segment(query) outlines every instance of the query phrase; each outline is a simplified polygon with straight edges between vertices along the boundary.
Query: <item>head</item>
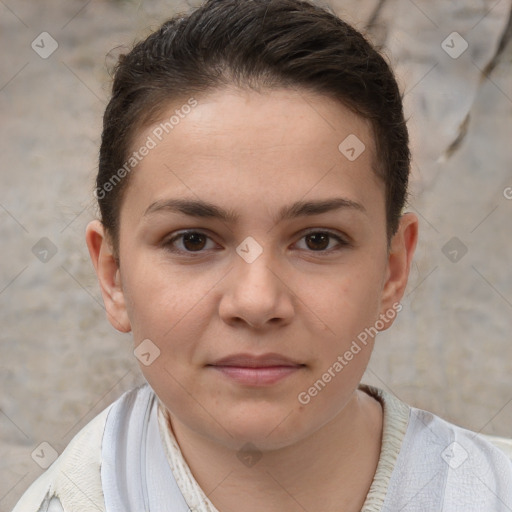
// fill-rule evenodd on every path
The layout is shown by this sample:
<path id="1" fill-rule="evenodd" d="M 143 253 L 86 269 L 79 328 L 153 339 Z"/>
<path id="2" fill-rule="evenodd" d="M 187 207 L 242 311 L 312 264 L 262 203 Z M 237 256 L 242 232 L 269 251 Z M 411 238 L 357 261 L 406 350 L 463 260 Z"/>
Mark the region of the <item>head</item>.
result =
<path id="1" fill-rule="evenodd" d="M 115 73 L 112 96 L 105 113 L 96 192 L 102 217 L 88 224 L 86 239 L 99 279 L 109 320 L 118 331 L 132 332 L 135 346 L 149 347 L 150 357 L 140 363 L 143 373 L 177 423 L 235 449 L 250 440 L 263 449 L 281 447 L 306 437 L 340 413 L 350 400 L 368 363 L 376 332 L 392 325 L 406 284 L 417 235 L 417 217 L 401 213 L 406 199 L 410 156 L 400 93 L 394 75 L 383 58 L 360 33 L 326 10 L 301 0 L 210 0 L 187 16 L 173 18 L 119 59 Z M 281 358 L 289 369 L 257 382 L 220 361 L 240 353 L 251 357 L 268 356 L 263 365 Z M 271 436 L 267 434 L 290 412 L 288 419 Z M 307 392 L 318 380 L 317 392 Z"/>

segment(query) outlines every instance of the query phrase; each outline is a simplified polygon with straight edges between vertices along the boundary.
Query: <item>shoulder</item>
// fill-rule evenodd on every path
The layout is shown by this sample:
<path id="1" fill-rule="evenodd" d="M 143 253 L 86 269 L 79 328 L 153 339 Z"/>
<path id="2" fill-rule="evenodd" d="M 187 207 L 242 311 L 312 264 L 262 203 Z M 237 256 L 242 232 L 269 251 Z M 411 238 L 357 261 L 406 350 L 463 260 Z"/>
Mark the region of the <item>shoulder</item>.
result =
<path id="1" fill-rule="evenodd" d="M 479 512 L 483 511 L 506 512 L 512 511 L 512 440 L 481 435 L 451 423 L 430 412 L 410 406 L 382 389 L 363 385 L 362 389 L 381 401 L 384 413 L 384 428 L 381 455 L 377 471 L 379 478 L 370 502 L 380 503 L 378 509 L 372 506 L 365 510 L 378 510 L 382 512 L 394 512 L 401 509 L 410 512 L 423 512 L 427 510 L 442 510 L 446 512 Z"/>
<path id="2" fill-rule="evenodd" d="M 424 410 L 410 407 L 410 420 L 408 430 L 409 441 L 419 449 L 422 445 L 443 448 L 441 455 L 442 460 L 452 469 L 463 465 L 467 461 L 469 465 L 491 461 L 506 468 L 512 468 L 512 440 L 477 433 L 451 423 L 432 413 Z"/>
<path id="3" fill-rule="evenodd" d="M 142 396 L 149 394 L 150 387 L 146 384 L 128 391 L 94 418 L 81 430 L 77 433 L 54 463 L 28 488 L 16 505 L 12 512 L 78 512 L 90 508 L 92 503 L 96 511 L 105 511 L 101 481 L 102 443 L 107 419 L 113 408 L 129 412 L 131 405 Z"/>
<path id="4" fill-rule="evenodd" d="M 490 442 L 488 438 L 453 424 L 427 411 L 411 407 L 409 422 L 390 485 L 390 492 L 396 496 L 399 502 L 394 504 L 402 506 L 407 499 L 413 499 L 417 502 L 432 509 L 442 506 L 443 510 L 454 511 L 490 510 L 503 511 L 512 509 L 512 461 L 508 455 Z M 412 510 L 422 510 L 420 506 Z"/>

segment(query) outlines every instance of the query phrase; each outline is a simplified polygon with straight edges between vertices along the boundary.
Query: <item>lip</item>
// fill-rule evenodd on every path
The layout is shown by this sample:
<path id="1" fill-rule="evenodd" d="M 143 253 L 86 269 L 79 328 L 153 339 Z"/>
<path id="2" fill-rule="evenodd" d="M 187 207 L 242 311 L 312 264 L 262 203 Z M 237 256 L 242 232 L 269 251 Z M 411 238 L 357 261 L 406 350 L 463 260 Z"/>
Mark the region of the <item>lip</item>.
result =
<path id="1" fill-rule="evenodd" d="M 235 354 L 217 360 L 207 366 L 221 373 L 226 377 L 240 384 L 252 386 L 263 386 L 273 384 L 295 373 L 305 366 L 291 359 L 279 354 L 270 353 L 261 355 L 241 354 Z"/>
<path id="2" fill-rule="evenodd" d="M 255 355 L 246 353 L 241 353 L 237 354 L 233 354 L 219 359 L 209 364 L 215 366 L 231 366 L 253 368 L 258 368 L 280 366 L 287 366 L 291 367 L 296 366 L 303 366 L 299 363 L 292 359 L 277 353 L 268 353 L 259 355 Z"/>

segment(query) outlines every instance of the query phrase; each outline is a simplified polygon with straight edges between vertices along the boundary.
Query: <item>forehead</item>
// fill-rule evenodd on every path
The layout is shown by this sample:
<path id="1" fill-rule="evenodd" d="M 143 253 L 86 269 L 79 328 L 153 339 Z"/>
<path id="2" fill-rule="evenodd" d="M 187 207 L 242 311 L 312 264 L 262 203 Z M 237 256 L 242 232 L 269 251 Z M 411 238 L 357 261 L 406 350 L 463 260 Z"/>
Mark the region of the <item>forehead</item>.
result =
<path id="1" fill-rule="evenodd" d="M 179 141 L 184 149 L 194 141 L 189 135 L 207 136 L 211 143 L 203 139 L 201 143 L 215 148 L 218 142 L 230 143 L 237 151 L 250 150 L 258 146 L 267 149 L 277 146 L 281 140 L 288 144 L 305 145 L 305 150 L 310 152 L 314 148 L 306 146 L 310 141 L 320 148 L 328 147 L 337 149 L 338 143 L 350 135 L 359 135 L 369 151 L 374 157 L 374 139 L 370 122 L 358 115 L 338 101 L 325 95 L 300 89 L 281 89 L 265 90 L 261 92 L 229 86 L 196 98 L 184 97 L 169 104 L 160 119 L 143 132 L 143 136 L 156 131 L 156 139 L 172 133 L 175 137 L 187 130 L 187 140 Z M 196 106 L 188 108 L 192 101 Z"/>
<path id="2" fill-rule="evenodd" d="M 161 119 L 139 133 L 133 145 L 133 151 L 145 145 L 152 147 L 134 169 L 128 191 L 141 206 L 159 199 L 171 190 L 178 194 L 220 197 L 222 191 L 227 192 L 223 199 L 236 200 L 235 194 L 246 199 L 273 201 L 290 194 L 286 202 L 315 188 L 328 192 L 334 187 L 342 187 L 357 200 L 362 198 L 369 186 L 383 192 L 384 186 L 373 170 L 376 156 L 374 140 L 370 123 L 338 102 L 326 96 L 298 90 L 282 89 L 263 92 L 237 89 L 222 89 L 201 97 L 184 98 L 169 105 Z"/>

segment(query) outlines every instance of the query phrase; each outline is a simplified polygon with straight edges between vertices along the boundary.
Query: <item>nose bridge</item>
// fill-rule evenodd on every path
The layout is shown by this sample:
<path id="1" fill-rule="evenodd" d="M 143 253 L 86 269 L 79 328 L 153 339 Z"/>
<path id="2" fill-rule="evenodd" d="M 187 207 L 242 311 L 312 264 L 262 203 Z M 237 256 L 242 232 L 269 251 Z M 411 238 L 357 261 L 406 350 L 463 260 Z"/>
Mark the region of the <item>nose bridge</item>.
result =
<path id="1" fill-rule="evenodd" d="M 278 287 L 274 281 L 277 280 L 274 268 L 276 266 L 271 247 L 264 247 L 251 237 L 247 237 L 236 249 L 238 260 L 236 263 L 236 275 L 241 285 L 249 287 L 256 292 L 260 289 L 269 288 L 268 293 L 272 287 L 276 292 Z"/>
<path id="2" fill-rule="evenodd" d="M 237 248 L 237 254 L 234 261 L 234 268 L 222 301 L 220 311 L 225 320 L 242 319 L 252 326 L 265 324 L 268 320 L 278 318 L 282 319 L 290 317 L 293 313 L 293 304 L 288 290 L 279 274 L 279 267 L 271 250 L 264 248 L 253 239 L 242 242 Z"/>

